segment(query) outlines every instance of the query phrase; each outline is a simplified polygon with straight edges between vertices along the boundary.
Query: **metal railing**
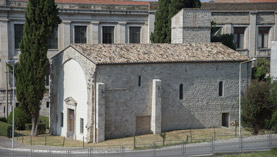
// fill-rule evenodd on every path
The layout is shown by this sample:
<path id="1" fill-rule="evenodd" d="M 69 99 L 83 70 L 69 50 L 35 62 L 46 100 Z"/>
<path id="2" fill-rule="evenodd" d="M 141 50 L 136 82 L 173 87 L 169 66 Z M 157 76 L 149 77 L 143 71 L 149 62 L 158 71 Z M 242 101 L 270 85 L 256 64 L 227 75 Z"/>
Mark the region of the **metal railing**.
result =
<path id="1" fill-rule="evenodd" d="M 108 146 L 97 146 L 85 148 L 67 149 L 53 149 L 37 150 L 33 149 L 29 150 L 15 149 L 0 149 L 0 157 L 37 157 L 127 157 L 131 156 L 136 157 L 158 157 L 167 156 L 174 157 L 172 156 L 180 157 L 196 155 L 211 155 L 219 153 L 235 153 L 249 152 L 256 151 L 269 150 L 273 148 L 277 148 L 277 134 L 269 134 L 265 135 L 260 135 L 248 137 L 242 137 L 234 138 L 226 140 L 217 140 L 213 137 L 211 137 L 210 141 L 198 143 L 187 143 L 189 142 L 184 140 L 180 141 L 170 141 L 164 148 L 162 142 L 158 141 L 151 144 L 137 144 L 135 149 L 131 149 L 132 145 L 126 145 L 118 146 L 120 145 Z M 169 143 L 173 143 L 171 147 Z"/>

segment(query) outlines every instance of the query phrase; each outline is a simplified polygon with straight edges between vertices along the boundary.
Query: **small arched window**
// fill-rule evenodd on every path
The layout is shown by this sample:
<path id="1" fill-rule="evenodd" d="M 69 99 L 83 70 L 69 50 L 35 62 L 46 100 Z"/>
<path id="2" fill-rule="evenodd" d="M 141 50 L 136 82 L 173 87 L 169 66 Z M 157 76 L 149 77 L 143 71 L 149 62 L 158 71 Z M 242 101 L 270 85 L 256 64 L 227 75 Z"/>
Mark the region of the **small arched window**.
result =
<path id="1" fill-rule="evenodd" d="M 219 83 L 219 88 L 218 93 L 219 91 L 219 96 L 223 96 L 223 82 L 221 80 Z"/>
<path id="2" fill-rule="evenodd" d="M 179 87 L 179 99 L 182 100 L 183 98 L 183 84 L 180 84 Z"/>

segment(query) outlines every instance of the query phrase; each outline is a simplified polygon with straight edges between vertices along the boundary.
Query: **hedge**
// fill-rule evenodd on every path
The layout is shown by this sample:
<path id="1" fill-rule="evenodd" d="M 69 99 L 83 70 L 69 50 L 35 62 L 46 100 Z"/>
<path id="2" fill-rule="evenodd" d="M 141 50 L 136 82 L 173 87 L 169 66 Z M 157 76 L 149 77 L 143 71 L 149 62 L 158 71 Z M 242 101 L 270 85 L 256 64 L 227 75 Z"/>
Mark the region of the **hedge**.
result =
<path id="1" fill-rule="evenodd" d="M 38 134 L 44 134 L 46 131 L 46 125 L 43 123 L 39 123 L 38 126 L 38 130 L 37 128 Z M 28 123 L 26 124 L 25 125 L 25 129 L 27 130 L 31 130 L 32 128 L 32 123 Z"/>
<path id="2" fill-rule="evenodd" d="M 27 123 L 31 123 L 31 117 L 32 116 L 28 115 L 21 110 L 20 111 L 20 107 L 19 109 L 18 107 L 14 109 L 14 113 L 15 113 L 14 115 L 15 129 L 20 130 L 24 130 L 25 128 L 25 124 Z M 13 112 L 11 112 L 8 117 L 8 123 L 11 124 L 12 124 L 12 120 Z"/>
<path id="3" fill-rule="evenodd" d="M 45 116 L 39 116 L 39 123 L 42 123 L 46 125 L 46 129 L 49 129 L 49 118 Z"/>
<path id="4" fill-rule="evenodd" d="M 12 134 L 12 125 L 8 124 L 9 123 L 1 122 L 0 120 L 0 134 L 1 136 L 5 136 L 11 138 Z"/>
<path id="5" fill-rule="evenodd" d="M 8 122 L 7 121 L 6 117 L 0 117 L 0 121 L 4 122 Z"/>

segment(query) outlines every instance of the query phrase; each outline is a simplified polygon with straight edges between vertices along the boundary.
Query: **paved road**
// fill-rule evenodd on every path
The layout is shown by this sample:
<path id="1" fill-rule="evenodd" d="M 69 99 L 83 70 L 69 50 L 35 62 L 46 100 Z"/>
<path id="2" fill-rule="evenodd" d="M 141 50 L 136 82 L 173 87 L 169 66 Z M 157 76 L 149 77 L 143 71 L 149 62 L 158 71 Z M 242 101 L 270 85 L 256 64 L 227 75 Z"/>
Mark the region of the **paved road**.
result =
<path id="1" fill-rule="evenodd" d="M 228 153 L 258 151 L 268 150 L 272 148 L 277 148 L 277 134 L 270 135 L 263 135 L 255 136 L 244 138 L 236 138 L 227 140 L 223 140 L 212 142 L 207 142 L 195 144 L 180 145 L 158 149 L 145 150 L 141 151 L 135 150 L 118 148 L 110 149 L 98 149 L 94 148 L 90 149 L 88 148 L 84 149 L 78 148 L 70 148 L 50 147 L 39 146 L 33 147 L 33 151 L 27 148 L 21 148 L 24 146 L 16 145 L 20 147 L 13 150 L 6 148 L 0 146 L 0 157 L 7 157 L 12 156 L 19 157 L 37 157 L 57 157 L 86 157 L 90 156 L 97 157 L 155 157 L 168 157 L 195 156 L 209 156 L 215 153 Z M 39 147 L 44 149 L 36 149 Z M 51 149 L 51 151 L 48 150 Z"/>

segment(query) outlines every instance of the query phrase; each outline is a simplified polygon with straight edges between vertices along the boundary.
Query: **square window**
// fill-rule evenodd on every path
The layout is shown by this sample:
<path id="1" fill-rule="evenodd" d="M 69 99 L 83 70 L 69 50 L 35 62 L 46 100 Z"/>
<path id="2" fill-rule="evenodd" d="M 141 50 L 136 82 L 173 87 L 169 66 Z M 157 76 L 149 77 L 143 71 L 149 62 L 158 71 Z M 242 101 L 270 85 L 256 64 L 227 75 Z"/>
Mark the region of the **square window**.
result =
<path id="1" fill-rule="evenodd" d="M 76 43 L 86 43 L 87 41 L 87 37 L 86 37 L 87 35 L 86 31 L 87 27 L 85 26 L 75 26 L 75 30 L 74 28 L 75 32 L 75 35 L 74 33 L 75 37 L 74 43 L 75 42 Z"/>
<path id="2" fill-rule="evenodd" d="M 113 44 L 114 42 L 114 27 L 112 26 L 103 26 L 103 33 L 102 37 L 103 35 L 102 43 L 107 44 Z"/>
<path id="3" fill-rule="evenodd" d="M 244 37 L 245 27 L 235 27 L 234 30 L 234 43 L 237 49 L 238 48 L 243 48 L 244 46 Z"/>
<path id="4" fill-rule="evenodd" d="M 267 48 L 268 46 L 268 37 L 270 28 L 268 27 L 259 27 L 258 32 L 259 32 L 258 37 L 258 48 Z"/>
<path id="5" fill-rule="evenodd" d="M 59 29 L 55 28 L 53 33 L 52 36 L 52 37 L 49 41 L 49 49 L 58 49 L 58 30 Z"/>
<path id="6" fill-rule="evenodd" d="M 129 43 L 140 43 L 140 32 L 141 28 L 139 27 L 130 27 L 130 32 L 129 32 L 130 34 L 129 41 L 130 39 Z"/>
<path id="7" fill-rule="evenodd" d="M 23 35 L 23 26 L 25 25 L 21 24 L 15 24 L 14 27 L 14 36 L 15 44 L 15 48 L 18 49 L 20 48 L 20 43 L 22 39 Z"/>

